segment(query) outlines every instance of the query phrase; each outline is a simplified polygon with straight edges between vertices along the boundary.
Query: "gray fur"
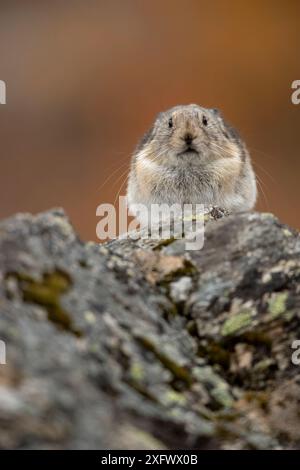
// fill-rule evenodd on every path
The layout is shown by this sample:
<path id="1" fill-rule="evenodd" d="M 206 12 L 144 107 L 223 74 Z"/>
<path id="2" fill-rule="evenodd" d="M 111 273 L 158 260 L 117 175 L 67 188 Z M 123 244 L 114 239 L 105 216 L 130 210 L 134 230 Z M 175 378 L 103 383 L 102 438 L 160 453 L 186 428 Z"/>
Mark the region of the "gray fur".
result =
<path id="1" fill-rule="evenodd" d="M 192 104 L 188 105 L 176 106 L 159 114 L 150 129 L 142 139 L 133 155 L 127 193 L 129 208 L 134 204 L 141 203 L 149 207 L 153 203 L 181 204 L 196 203 L 208 206 L 218 206 L 231 212 L 250 210 L 254 207 L 256 199 L 256 182 L 249 155 L 245 145 L 236 130 L 226 123 L 218 110 L 205 108 Z M 190 150 L 185 140 L 188 136 L 193 138 Z"/>

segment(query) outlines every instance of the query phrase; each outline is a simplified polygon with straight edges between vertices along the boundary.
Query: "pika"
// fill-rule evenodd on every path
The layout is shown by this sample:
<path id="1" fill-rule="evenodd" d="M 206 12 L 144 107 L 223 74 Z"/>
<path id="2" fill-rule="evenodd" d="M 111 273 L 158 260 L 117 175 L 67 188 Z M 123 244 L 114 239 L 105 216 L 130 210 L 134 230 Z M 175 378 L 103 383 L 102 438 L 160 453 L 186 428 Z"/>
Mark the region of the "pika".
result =
<path id="1" fill-rule="evenodd" d="M 202 204 L 206 207 L 211 206 L 217 206 L 231 213 L 251 210 L 255 206 L 257 192 L 255 175 L 251 163 L 250 156 L 244 143 L 235 129 L 225 122 L 220 112 L 216 109 L 209 109 L 193 104 L 176 106 L 158 115 L 150 129 L 144 136 L 138 145 L 132 157 L 127 190 L 127 201 L 130 212 L 134 213 L 133 205 L 138 204 L 144 204 L 149 210 L 152 204 Z"/>

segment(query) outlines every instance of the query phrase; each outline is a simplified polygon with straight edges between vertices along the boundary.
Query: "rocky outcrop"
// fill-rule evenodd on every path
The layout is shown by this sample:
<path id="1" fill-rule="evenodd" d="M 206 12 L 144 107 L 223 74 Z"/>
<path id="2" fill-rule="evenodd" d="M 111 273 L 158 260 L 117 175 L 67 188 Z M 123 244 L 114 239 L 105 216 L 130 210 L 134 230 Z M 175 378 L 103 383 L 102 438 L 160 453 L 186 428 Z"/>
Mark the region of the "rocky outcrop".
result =
<path id="1" fill-rule="evenodd" d="M 101 245 L 81 242 L 61 209 L 35 215 L 21 214 L 0 223 L 0 339 L 6 343 L 6 365 L 0 365 L 0 448 L 59 448 L 196 449 L 219 448 L 300 448 L 299 398 L 300 394 L 300 367 L 291 361 L 293 341 L 300 338 L 300 235 L 282 224 L 271 214 L 247 213 L 218 218 L 221 214 L 212 213 L 206 216 L 205 244 L 201 251 L 185 251 L 184 240 L 151 241 L 124 239 Z"/>

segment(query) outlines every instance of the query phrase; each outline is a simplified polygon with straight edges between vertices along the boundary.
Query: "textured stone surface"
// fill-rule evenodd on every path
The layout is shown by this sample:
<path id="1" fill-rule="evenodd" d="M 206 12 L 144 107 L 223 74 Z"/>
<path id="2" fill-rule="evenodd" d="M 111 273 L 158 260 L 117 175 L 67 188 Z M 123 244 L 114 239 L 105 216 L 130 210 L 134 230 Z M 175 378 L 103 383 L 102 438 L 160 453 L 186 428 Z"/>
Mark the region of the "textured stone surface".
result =
<path id="1" fill-rule="evenodd" d="M 255 213 L 230 216 L 213 213 L 207 217 L 204 249 L 185 252 L 183 240 L 170 240 L 166 243 L 122 239 L 101 246 L 91 243 L 81 243 L 62 210 L 54 210 L 36 216 L 21 214 L 0 223 L 0 338 L 7 344 L 7 365 L 0 365 L 0 448 L 192 448 L 300 448 L 300 427 L 299 406 L 300 386 L 299 367 L 291 363 L 293 339 L 300 339 L 300 239 L 298 234 L 282 224 L 272 215 Z"/>

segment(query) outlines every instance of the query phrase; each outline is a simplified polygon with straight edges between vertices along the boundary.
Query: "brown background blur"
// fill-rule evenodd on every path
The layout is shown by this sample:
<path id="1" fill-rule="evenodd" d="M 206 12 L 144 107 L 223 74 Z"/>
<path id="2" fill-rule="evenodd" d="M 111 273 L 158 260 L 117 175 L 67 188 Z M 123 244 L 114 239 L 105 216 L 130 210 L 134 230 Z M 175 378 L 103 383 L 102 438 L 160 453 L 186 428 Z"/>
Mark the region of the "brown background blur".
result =
<path id="1" fill-rule="evenodd" d="M 248 144 L 265 196 L 259 191 L 258 210 L 271 211 L 296 228 L 300 228 L 298 204 L 300 192 L 299 176 L 300 164 L 300 107 L 291 103 L 291 83 L 300 77 L 300 1 L 233 1 L 171 0 L 109 1 L 99 0 L 0 1 L 0 78 L 7 83 L 7 105 L 0 106 L 0 135 L 1 155 L 0 178 L 0 218 L 6 217 L 18 211 L 38 212 L 54 206 L 63 206 L 83 238 L 96 239 L 96 206 L 103 202 L 113 202 L 123 182 L 123 195 L 130 154 L 138 139 L 150 124 L 156 113 L 173 105 L 195 102 L 208 107 L 218 107 L 232 124 L 237 127 Z"/>

